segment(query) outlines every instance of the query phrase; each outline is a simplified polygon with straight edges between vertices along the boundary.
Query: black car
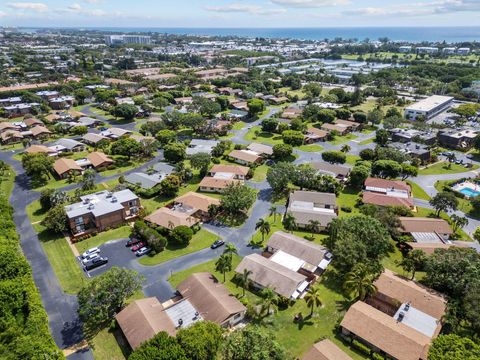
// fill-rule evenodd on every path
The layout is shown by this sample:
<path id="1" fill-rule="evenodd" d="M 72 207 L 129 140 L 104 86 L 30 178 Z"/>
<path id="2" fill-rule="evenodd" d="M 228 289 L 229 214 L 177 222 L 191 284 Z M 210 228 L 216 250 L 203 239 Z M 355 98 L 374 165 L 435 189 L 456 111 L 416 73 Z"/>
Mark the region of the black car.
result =
<path id="1" fill-rule="evenodd" d="M 92 260 L 85 264 L 85 268 L 87 271 L 91 270 L 108 263 L 108 258 L 106 257 L 99 257 L 92 259 Z"/>
<path id="2" fill-rule="evenodd" d="M 126 242 L 125 246 L 128 247 L 132 246 L 140 242 L 142 240 L 135 238 L 131 238 Z"/>
<path id="3" fill-rule="evenodd" d="M 211 249 L 215 249 L 225 244 L 226 243 L 222 240 L 217 240 L 211 245 Z"/>

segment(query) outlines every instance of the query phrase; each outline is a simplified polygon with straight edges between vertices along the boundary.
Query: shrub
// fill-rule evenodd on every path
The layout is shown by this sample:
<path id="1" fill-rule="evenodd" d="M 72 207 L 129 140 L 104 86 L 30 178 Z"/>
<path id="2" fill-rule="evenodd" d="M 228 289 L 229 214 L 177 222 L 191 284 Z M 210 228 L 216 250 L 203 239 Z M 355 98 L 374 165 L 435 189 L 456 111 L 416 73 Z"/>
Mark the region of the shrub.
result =
<path id="1" fill-rule="evenodd" d="M 193 236 L 193 230 L 188 227 L 184 225 L 181 225 L 174 228 L 171 233 L 170 240 L 171 240 L 175 243 L 182 246 L 187 246 L 192 238 Z"/>
<path id="2" fill-rule="evenodd" d="M 341 210 L 345 212 L 350 213 L 352 212 L 352 208 L 349 206 L 341 206 Z"/>

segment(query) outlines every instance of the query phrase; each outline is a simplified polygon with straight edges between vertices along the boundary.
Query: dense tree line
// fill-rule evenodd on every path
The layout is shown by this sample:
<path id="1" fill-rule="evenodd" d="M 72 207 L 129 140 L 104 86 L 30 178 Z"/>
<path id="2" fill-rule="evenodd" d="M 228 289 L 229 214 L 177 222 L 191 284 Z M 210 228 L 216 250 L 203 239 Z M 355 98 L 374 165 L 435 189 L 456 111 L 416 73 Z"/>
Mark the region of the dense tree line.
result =
<path id="1" fill-rule="evenodd" d="M 42 305 L 39 293 L 34 283 L 30 267 L 20 249 L 18 234 L 13 221 L 13 210 L 8 203 L 8 199 L 0 195 L 0 211 L 3 215 L 0 219 L 0 226 L 2 230 L 0 234 L 0 335 L 0 359 L 64 359 L 63 355 L 56 346 L 50 334 L 47 315 Z"/>

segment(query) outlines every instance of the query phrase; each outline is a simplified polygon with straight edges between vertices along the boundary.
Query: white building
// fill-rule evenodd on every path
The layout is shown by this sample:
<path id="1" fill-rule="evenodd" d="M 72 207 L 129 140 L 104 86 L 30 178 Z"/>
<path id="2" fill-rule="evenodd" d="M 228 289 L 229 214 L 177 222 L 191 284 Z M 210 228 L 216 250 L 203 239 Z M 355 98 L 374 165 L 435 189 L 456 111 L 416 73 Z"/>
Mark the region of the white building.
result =
<path id="1" fill-rule="evenodd" d="M 417 50 L 418 53 L 421 54 L 434 54 L 438 53 L 439 49 L 436 47 L 418 47 Z"/>
<path id="2" fill-rule="evenodd" d="M 449 108 L 453 101 L 453 97 L 434 95 L 420 101 L 405 108 L 404 115 L 408 119 L 416 120 L 420 116 L 424 117 L 425 120 L 428 120 Z"/>
<path id="3" fill-rule="evenodd" d="M 412 51 L 412 46 L 400 46 L 399 48 L 399 52 L 404 53 L 408 53 Z"/>
<path id="4" fill-rule="evenodd" d="M 109 35 L 105 36 L 105 41 L 106 45 L 112 45 L 133 44 L 151 44 L 151 38 L 150 36 L 140 35 Z"/>
<path id="5" fill-rule="evenodd" d="M 470 52 L 470 48 L 464 47 L 463 48 L 459 48 L 457 51 L 457 54 L 460 55 L 468 55 Z"/>

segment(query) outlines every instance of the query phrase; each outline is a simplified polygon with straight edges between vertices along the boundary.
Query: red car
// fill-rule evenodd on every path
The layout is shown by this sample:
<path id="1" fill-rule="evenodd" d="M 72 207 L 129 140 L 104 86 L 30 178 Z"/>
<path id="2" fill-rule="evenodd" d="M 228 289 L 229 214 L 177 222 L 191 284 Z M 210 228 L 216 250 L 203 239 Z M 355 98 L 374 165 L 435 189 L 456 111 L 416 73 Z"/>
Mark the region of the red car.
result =
<path id="1" fill-rule="evenodd" d="M 136 244 L 140 242 L 142 240 L 135 238 L 131 238 L 127 241 L 126 246 L 127 247 L 129 247 Z"/>
<path id="2" fill-rule="evenodd" d="M 134 252 L 140 249 L 145 246 L 146 246 L 145 243 L 141 242 L 140 242 L 136 244 L 131 247 L 131 251 Z"/>

